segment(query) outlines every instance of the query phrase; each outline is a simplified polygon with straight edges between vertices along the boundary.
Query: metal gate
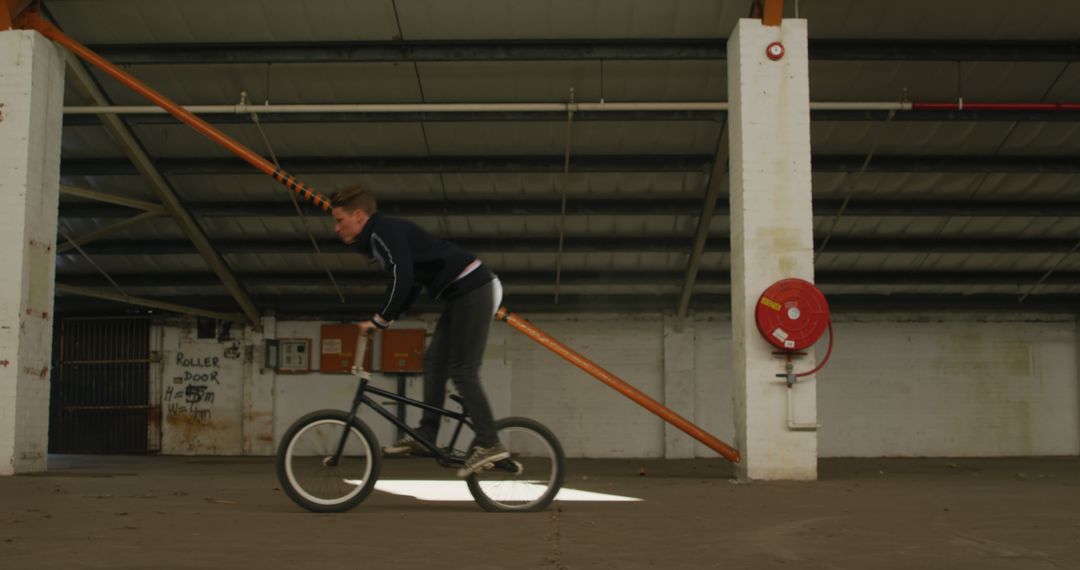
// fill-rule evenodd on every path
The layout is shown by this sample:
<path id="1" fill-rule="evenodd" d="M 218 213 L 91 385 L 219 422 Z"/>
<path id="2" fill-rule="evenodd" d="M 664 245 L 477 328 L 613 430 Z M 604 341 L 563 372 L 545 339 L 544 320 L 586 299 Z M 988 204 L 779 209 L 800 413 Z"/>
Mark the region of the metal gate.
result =
<path id="1" fill-rule="evenodd" d="M 160 359 L 150 346 L 150 320 L 146 317 L 66 318 L 60 320 L 54 348 L 56 365 L 51 390 L 49 451 L 56 453 L 145 453 L 160 450 L 160 391 L 158 375 L 152 373 L 152 368 Z"/>

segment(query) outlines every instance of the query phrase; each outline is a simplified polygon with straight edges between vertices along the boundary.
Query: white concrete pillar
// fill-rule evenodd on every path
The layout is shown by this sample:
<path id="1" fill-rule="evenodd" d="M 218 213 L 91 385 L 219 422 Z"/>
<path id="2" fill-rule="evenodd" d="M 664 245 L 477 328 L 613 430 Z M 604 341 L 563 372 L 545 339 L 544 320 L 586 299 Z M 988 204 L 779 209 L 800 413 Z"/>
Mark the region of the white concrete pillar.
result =
<path id="1" fill-rule="evenodd" d="M 45 470 L 47 458 L 54 285 L 64 65 L 60 50 L 42 36 L 32 31 L 0 31 L 0 217 L 0 254 L 5 270 L 0 272 L 0 476 Z"/>
<path id="2" fill-rule="evenodd" d="M 265 367 L 265 338 L 276 338 L 276 318 L 272 316 L 262 318 L 262 333 L 256 332 L 249 326 L 244 330 L 243 379 L 243 410 L 242 425 L 243 451 L 244 455 L 273 455 L 275 451 L 273 437 L 274 385 L 276 374 L 273 369 Z"/>
<path id="3" fill-rule="evenodd" d="M 663 337 L 664 405 L 690 421 L 696 423 L 694 411 L 695 379 L 695 329 L 693 321 L 687 317 L 680 328 L 676 326 L 677 316 L 665 313 Z M 684 432 L 668 422 L 663 422 L 664 432 L 664 458 L 693 458 L 695 451 L 695 440 Z"/>
<path id="4" fill-rule="evenodd" d="M 743 479 L 817 479 L 817 437 L 814 431 L 792 431 L 788 426 L 786 383 L 774 375 L 783 371 L 783 361 L 772 354 L 772 347 L 761 338 L 754 321 L 755 305 L 761 293 L 771 284 L 783 278 L 796 277 L 813 281 L 813 230 L 812 223 L 807 30 L 806 20 L 784 19 L 782 25 L 769 27 L 754 19 L 741 19 L 728 43 L 730 147 L 733 344 L 737 446 L 744 457 L 737 474 Z M 816 395 L 812 380 L 795 386 L 797 422 L 810 424 L 816 420 Z M 766 49 L 775 41 L 783 45 L 783 56 L 775 61 L 767 57 Z M 813 368 L 812 356 L 799 361 L 799 369 Z"/>

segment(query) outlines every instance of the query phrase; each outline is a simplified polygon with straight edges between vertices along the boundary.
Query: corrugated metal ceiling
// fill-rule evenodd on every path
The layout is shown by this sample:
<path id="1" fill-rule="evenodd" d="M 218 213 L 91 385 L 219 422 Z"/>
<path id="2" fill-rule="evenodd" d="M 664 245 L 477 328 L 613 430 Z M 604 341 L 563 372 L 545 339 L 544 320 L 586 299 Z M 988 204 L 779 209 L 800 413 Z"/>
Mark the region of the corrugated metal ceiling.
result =
<path id="1" fill-rule="evenodd" d="M 248 0 L 226 2 L 185 1 L 51 0 L 47 6 L 66 32 L 87 44 L 204 44 L 422 40 L 561 40 L 724 38 L 750 2 L 619 0 L 578 1 L 316 0 L 300 3 Z M 722 59 L 478 61 L 132 64 L 127 70 L 183 104 L 233 104 L 245 91 L 251 102 L 273 104 L 567 101 L 571 87 L 577 101 L 725 101 L 727 65 L 721 60 Z M 1080 271 L 1080 260 L 1059 245 L 1080 238 L 1080 217 L 1070 215 L 923 215 L 817 215 L 814 234 L 849 243 L 859 239 L 885 243 L 880 251 L 825 251 L 816 259 L 818 272 L 857 272 L 857 282 L 822 281 L 828 294 L 1019 294 L 1029 285 L 989 281 L 875 284 L 874 272 L 942 273 L 1011 272 L 1021 281 L 1053 269 L 1065 273 Z M 965 100 L 970 101 L 1075 101 L 1080 99 L 1080 68 L 1071 61 L 815 60 L 811 62 L 811 98 L 815 101 Z M 561 164 L 566 135 L 564 120 L 394 121 L 268 122 L 262 125 L 275 153 L 283 159 L 314 158 L 545 156 Z M 1004 0 L 984 1 L 877 3 L 848 0 L 802 0 L 799 13 L 810 20 L 811 39 L 898 40 L 954 45 L 957 40 L 1046 42 L 1080 40 L 1080 2 L 1055 0 L 1034 7 Z M 856 165 L 873 149 L 876 157 L 992 157 L 1072 158 L 1080 151 L 1080 125 L 1074 120 L 989 120 L 985 116 L 940 120 L 814 120 L 811 129 L 814 157 L 849 156 Z M 814 199 L 984 203 L 995 200 L 1050 201 L 1074 200 L 1080 173 L 1045 170 L 1034 162 L 1027 172 L 867 172 L 814 172 Z M 559 199 L 564 180 L 559 172 L 297 172 L 293 173 L 322 192 L 360 182 L 388 201 Z M 614 155 L 630 159 L 674 155 L 713 156 L 722 124 L 715 118 L 576 121 L 572 141 L 573 156 Z M 678 293 L 689 249 L 681 251 L 567 251 L 560 262 L 569 279 L 562 291 L 593 295 Z M 573 172 L 566 182 L 569 199 L 702 198 L 708 178 L 706 171 L 680 172 Z M 416 222 L 451 239 L 494 238 L 507 241 L 558 236 L 559 219 L 549 214 L 462 215 L 416 215 Z M 570 215 L 565 222 L 568 238 L 692 238 L 697 224 L 694 214 Z M 289 202 L 284 190 L 254 170 L 247 174 L 172 174 L 169 182 L 186 202 Z M 307 244 L 307 231 L 332 242 L 329 221 L 308 209 L 314 219 L 271 217 L 202 218 L 200 224 L 214 240 L 279 240 Z M 237 273 L 308 273 L 367 270 L 361 257 L 346 253 L 310 254 L 300 251 L 224 255 Z M 134 133 L 155 159 L 215 159 L 229 156 L 184 126 L 134 121 Z M 94 257 L 100 267 L 119 276 L 209 271 L 195 254 L 102 254 Z M 123 158 L 123 154 L 99 125 L 72 122 L 64 130 L 63 158 L 67 162 Z M 554 272 L 557 261 L 552 249 L 484 252 L 484 260 L 499 272 Z M 64 184 L 153 201 L 153 194 L 137 175 L 65 175 Z M 159 219 L 108 237 L 110 242 L 183 242 L 183 233 L 168 219 Z M 645 283 L 573 284 L 585 271 L 674 275 Z M 967 252 L 901 251 L 919 238 L 984 244 Z M 248 288 L 261 296 L 330 292 L 326 285 L 266 285 L 252 282 Z M 264 155 L 267 149 L 254 125 L 240 121 L 219 128 Z M 77 256 L 59 257 L 59 280 L 88 277 L 95 269 Z M 112 217 L 66 217 L 64 230 L 79 235 L 120 220 Z M 113 103 L 144 105 L 144 101 L 107 78 L 97 77 Z M 165 284 L 134 289 L 148 296 L 191 295 L 190 287 Z M 726 272 L 728 255 L 709 250 L 702 259 L 702 272 Z M 552 284 L 521 283 L 507 288 L 511 294 L 553 293 Z M 1018 252 L 1002 246 L 1010 240 L 1057 240 Z M 1051 280 L 1040 293 L 1077 293 L 1080 286 Z M 699 282 L 696 292 L 726 293 L 726 285 L 710 277 Z M 727 236 L 727 218 L 717 217 L 710 226 L 715 236 Z M 65 104 L 86 104 L 69 85 Z M 366 293 L 372 287 L 344 284 L 347 291 Z M 223 295 L 221 288 L 201 286 L 205 295 Z M 65 197 L 61 214 L 79 201 Z"/>

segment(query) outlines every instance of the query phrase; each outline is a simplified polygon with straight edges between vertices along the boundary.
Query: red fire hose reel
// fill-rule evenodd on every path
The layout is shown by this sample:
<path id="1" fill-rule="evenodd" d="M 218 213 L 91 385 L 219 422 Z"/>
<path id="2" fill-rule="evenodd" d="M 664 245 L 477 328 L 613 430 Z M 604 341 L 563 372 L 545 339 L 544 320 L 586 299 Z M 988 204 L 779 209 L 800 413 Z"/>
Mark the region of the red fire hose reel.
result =
<path id="1" fill-rule="evenodd" d="M 829 309 L 824 295 L 812 284 L 802 279 L 790 278 L 779 281 L 771 286 L 761 295 L 756 308 L 756 321 L 758 329 L 767 341 L 782 350 L 797 351 L 812 346 L 821 338 L 828 326 L 829 320 Z"/>
<path id="2" fill-rule="evenodd" d="M 789 361 L 802 350 L 810 347 L 820 340 L 827 329 L 830 334 L 828 350 L 820 365 L 810 372 L 794 374 L 794 377 L 809 376 L 822 368 L 831 355 L 833 340 L 832 330 L 828 304 L 823 294 L 810 282 L 795 278 L 788 278 L 777 282 L 765 290 L 759 299 L 755 309 L 756 324 L 761 334 L 769 343 L 783 351 Z"/>

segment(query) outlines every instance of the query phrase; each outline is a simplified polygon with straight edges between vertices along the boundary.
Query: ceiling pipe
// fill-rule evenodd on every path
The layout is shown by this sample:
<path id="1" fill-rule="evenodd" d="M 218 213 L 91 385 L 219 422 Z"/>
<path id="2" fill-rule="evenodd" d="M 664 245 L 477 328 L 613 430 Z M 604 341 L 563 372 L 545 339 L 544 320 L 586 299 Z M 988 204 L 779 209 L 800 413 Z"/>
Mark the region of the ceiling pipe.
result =
<path id="1" fill-rule="evenodd" d="M 973 103 L 960 100 L 956 102 L 928 102 L 911 104 L 911 110 L 918 111 L 1043 111 L 1080 111 L 1080 103 L 1027 103 L 1007 102 Z"/>
<path id="2" fill-rule="evenodd" d="M 583 103 L 432 103 L 410 104 L 278 104 L 194 105 L 182 107 L 192 114 L 271 114 L 334 113 L 534 113 L 629 112 L 727 112 L 729 105 L 725 102 L 587 102 Z M 1080 112 L 1080 103 L 973 102 L 810 102 L 810 111 L 929 111 Z M 115 105 L 111 106 L 66 106 L 63 111 L 65 115 L 93 115 L 104 114 L 127 115 L 155 115 L 168 113 L 165 109 L 152 105 Z"/>
<path id="3" fill-rule="evenodd" d="M 652 112 L 727 111 L 729 107 L 728 102 L 623 102 L 619 103 L 603 102 L 572 103 L 435 103 L 401 104 L 272 104 L 199 105 L 183 106 L 184 110 L 194 114 L 251 114 L 338 113 L 500 113 L 531 113 L 630 112 L 641 111 Z M 111 106 L 65 106 L 64 115 L 90 115 L 105 114 L 128 115 L 146 115 L 167 114 L 167 110 L 154 105 L 115 105 Z M 841 110 L 864 111 L 901 111 L 912 110 L 912 102 L 817 102 L 810 105 L 811 110 L 834 111 Z"/>

